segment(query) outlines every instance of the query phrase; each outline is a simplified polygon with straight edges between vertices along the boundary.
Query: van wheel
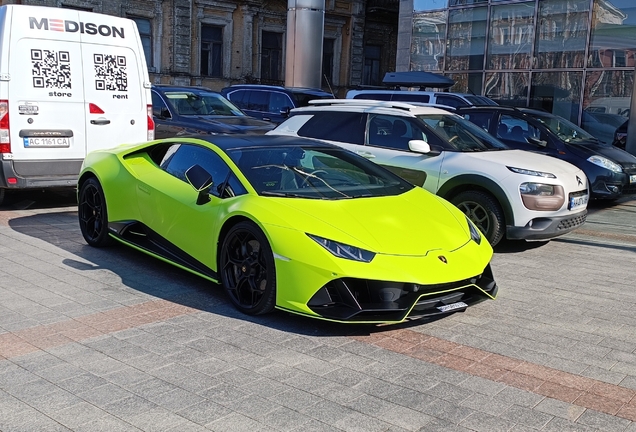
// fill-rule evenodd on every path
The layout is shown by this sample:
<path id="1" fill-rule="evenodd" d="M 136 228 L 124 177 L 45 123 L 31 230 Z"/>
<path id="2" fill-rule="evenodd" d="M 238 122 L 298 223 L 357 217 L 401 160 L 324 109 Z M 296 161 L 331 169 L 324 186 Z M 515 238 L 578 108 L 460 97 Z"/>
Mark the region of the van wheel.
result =
<path id="1" fill-rule="evenodd" d="M 480 230 L 493 247 L 504 237 L 505 221 L 502 210 L 498 203 L 491 195 L 477 191 L 465 191 L 454 197 L 451 202 L 463 212 Z"/>
<path id="2" fill-rule="evenodd" d="M 81 184 L 78 200 L 78 213 L 80 229 L 85 240 L 90 246 L 99 247 L 107 246 L 112 243 L 112 239 L 108 233 L 108 219 L 106 202 L 103 190 L 99 181 L 95 178 L 90 178 Z"/>

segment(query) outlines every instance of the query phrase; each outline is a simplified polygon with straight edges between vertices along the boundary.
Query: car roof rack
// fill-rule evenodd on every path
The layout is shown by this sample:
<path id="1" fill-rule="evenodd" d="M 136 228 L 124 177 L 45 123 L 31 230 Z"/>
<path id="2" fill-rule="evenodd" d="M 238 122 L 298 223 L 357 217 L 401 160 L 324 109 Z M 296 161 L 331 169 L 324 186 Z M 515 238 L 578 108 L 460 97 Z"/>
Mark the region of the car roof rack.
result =
<path id="1" fill-rule="evenodd" d="M 313 106 L 347 105 L 352 106 L 374 107 L 393 108 L 400 109 L 408 111 L 409 110 L 416 107 L 415 103 L 410 103 L 395 101 L 382 101 L 363 99 L 321 99 L 317 100 L 312 100 L 308 103 Z"/>

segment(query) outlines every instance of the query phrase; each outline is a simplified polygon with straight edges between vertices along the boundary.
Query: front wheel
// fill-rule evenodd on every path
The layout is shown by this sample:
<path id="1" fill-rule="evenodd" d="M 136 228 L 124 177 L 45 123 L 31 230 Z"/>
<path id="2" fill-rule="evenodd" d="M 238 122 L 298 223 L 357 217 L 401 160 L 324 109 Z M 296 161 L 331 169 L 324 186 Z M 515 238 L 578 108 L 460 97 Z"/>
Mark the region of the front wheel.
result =
<path id="1" fill-rule="evenodd" d="M 251 222 L 244 221 L 234 225 L 223 239 L 220 251 L 219 267 L 221 282 L 235 307 L 242 312 L 249 315 L 258 315 L 270 312 L 274 309 L 276 293 L 276 276 L 274 259 L 272 250 L 266 237 L 259 227 Z"/>
<path id="2" fill-rule="evenodd" d="M 90 246 L 97 247 L 101 247 L 106 246 L 112 243 L 112 239 L 108 234 L 108 219 L 106 202 L 104 193 L 100 183 L 96 178 L 90 178 L 81 184 L 78 199 L 78 213 L 80 229 L 85 240 Z"/>
<path id="3" fill-rule="evenodd" d="M 503 212 L 495 199 L 488 194 L 478 191 L 465 191 L 454 197 L 451 202 L 463 212 L 481 231 L 493 247 L 504 237 L 505 221 Z"/>

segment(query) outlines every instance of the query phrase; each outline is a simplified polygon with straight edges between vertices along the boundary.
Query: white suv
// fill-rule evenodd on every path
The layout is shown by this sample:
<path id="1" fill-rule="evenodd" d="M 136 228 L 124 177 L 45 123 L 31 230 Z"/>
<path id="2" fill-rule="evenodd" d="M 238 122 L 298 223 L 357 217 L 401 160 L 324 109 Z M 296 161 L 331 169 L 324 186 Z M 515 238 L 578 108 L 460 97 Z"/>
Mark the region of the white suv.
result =
<path id="1" fill-rule="evenodd" d="M 461 209 L 478 226 L 493 246 L 503 238 L 536 240 L 553 238 L 571 231 L 585 222 L 589 197 L 586 174 L 575 166 L 552 157 L 519 150 L 512 150 L 470 122 L 457 115 L 438 108 L 412 105 L 406 103 L 332 99 L 312 102 L 310 106 L 292 110 L 289 118 L 268 134 L 292 135 L 326 140 L 362 155 L 386 167 L 407 180 L 447 199 Z"/>

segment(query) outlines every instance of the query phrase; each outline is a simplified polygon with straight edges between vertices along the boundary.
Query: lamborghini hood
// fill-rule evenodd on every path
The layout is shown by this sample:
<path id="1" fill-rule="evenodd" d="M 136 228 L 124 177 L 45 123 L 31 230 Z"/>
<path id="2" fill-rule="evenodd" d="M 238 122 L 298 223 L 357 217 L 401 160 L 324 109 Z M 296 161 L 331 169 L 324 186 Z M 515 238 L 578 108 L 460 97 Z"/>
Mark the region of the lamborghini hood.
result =
<path id="1" fill-rule="evenodd" d="M 451 251 L 463 246 L 471 239 L 466 220 L 462 213 L 444 200 L 419 188 L 415 188 L 408 192 L 397 196 L 333 200 L 282 198 L 266 197 L 280 207 L 277 211 L 281 224 L 316 236 L 366 249 L 379 254 L 396 255 L 423 256 L 432 251 L 438 250 Z"/>

